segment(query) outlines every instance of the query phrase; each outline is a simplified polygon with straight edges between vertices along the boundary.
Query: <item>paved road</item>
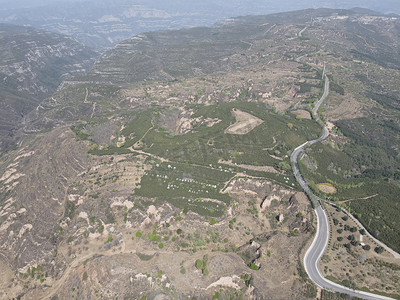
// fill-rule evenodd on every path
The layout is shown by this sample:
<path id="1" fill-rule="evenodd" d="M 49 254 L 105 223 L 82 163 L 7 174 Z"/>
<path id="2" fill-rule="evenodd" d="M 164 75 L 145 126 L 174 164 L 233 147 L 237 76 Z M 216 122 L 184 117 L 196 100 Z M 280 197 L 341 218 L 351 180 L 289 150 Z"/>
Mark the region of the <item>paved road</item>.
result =
<path id="1" fill-rule="evenodd" d="M 353 290 L 337 284 L 324 278 L 321 274 L 318 268 L 318 263 L 328 243 L 329 237 L 329 225 L 327 216 L 321 205 L 321 199 L 314 195 L 308 186 L 300 172 L 298 166 L 298 157 L 307 145 L 311 145 L 324 139 L 329 135 L 329 131 L 323 124 L 319 118 L 317 112 L 320 106 L 329 94 L 329 81 L 328 76 L 324 75 L 325 80 L 324 91 L 323 95 L 317 102 L 313 110 L 313 116 L 315 120 L 323 126 L 323 134 L 317 139 L 306 142 L 295 149 L 291 155 L 291 160 L 293 171 L 297 181 L 310 198 L 314 205 L 317 218 L 317 232 L 312 244 L 305 254 L 304 261 L 305 269 L 311 280 L 319 287 L 329 291 L 343 293 L 365 299 L 393 299 L 390 298 L 361 291 Z"/>
<path id="2" fill-rule="evenodd" d="M 315 284 L 321 288 L 332 291 L 347 294 L 351 296 L 358 297 L 364 299 L 372 300 L 377 299 L 393 299 L 387 297 L 361 291 L 354 290 L 344 287 L 326 279 L 322 276 L 318 268 L 318 262 L 321 257 L 328 242 L 329 236 L 329 226 L 328 219 L 322 206 L 318 205 L 315 210 L 317 216 L 317 220 L 318 224 L 316 236 L 311 246 L 307 252 L 304 258 L 304 263 L 306 271 L 309 276 Z"/>
<path id="3" fill-rule="evenodd" d="M 325 77 L 324 90 L 323 94 L 321 97 L 317 102 L 314 107 L 312 111 L 313 113 L 313 117 L 317 120 L 319 120 L 319 115 L 318 117 L 317 111 L 318 111 L 320 106 L 329 94 L 329 82 L 330 84 L 329 78 L 325 75 L 323 76 Z"/>
<path id="4" fill-rule="evenodd" d="M 308 27 L 307 25 L 306 27 L 305 27 L 298 33 L 298 37 L 302 37 L 302 35 L 304 32 Z"/>

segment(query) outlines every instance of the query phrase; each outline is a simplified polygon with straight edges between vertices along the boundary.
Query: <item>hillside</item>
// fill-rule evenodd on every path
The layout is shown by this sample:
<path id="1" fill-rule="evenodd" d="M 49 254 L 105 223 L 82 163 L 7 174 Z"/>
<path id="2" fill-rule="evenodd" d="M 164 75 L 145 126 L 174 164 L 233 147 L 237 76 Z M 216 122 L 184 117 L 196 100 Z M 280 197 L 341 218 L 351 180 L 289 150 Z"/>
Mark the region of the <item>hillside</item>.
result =
<path id="1" fill-rule="evenodd" d="M 31 28 L 0 24 L 0 92 L 1 96 L 0 103 L 0 150 L 4 150 L 15 142 L 16 126 L 20 124 L 24 116 L 37 107 L 40 102 L 54 93 L 60 83 L 70 76 L 83 72 L 91 65 L 96 54 L 92 51 L 73 40 L 61 35 L 38 30 Z"/>
<path id="2" fill-rule="evenodd" d="M 337 0 L 333 1 L 309 0 L 305 1 L 289 0 L 279 2 L 272 0 L 246 0 L 238 1 L 226 0 L 202 1 L 201 3 L 176 0 L 166 2 L 159 0 L 137 0 L 133 1 L 123 0 L 84 0 L 34 1 L 9 1 L 3 0 L 3 4 L 0 10 L 0 22 L 26 26 L 26 25 L 71 36 L 85 45 L 97 49 L 106 49 L 134 35 L 144 32 L 160 30 L 187 28 L 199 26 L 211 26 L 215 23 L 227 18 L 244 15 L 262 15 L 300 9 L 324 7 L 335 9 L 350 9 L 354 7 L 363 7 L 384 13 L 400 13 L 400 8 L 396 0 L 379 1 L 375 0 Z"/>
<path id="3" fill-rule="evenodd" d="M 0 180 L 0 264 L 4 270 L 0 297 L 51 298 L 119 298 L 153 299 L 174 298 L 315 299 L 319 290 L 308 278 L 301 263 L 317 227 L 310 202 L 296 181 L 290 163 L 290 155 L 296 147 L 321 135 L 321 127 L 312 117 L 313 106 L 323 93 L 323 69 L 330 77 L 330 93 L 320 110 L 320 118 L 330 130 L 329 138 L 310 147 L 300 156 L 299 167 L 311 189 L 322 198 L 334 202 L 338 208 L 325 204 L 332 230 L 328 247 L 320 263 L 321 273 L 330 280 L 351 287 L 399 298 L 400 263 L 376 244 L 340 208 L 349 209 L 374 236 L 399 252 L 400 231 L 399 175 L 400 148 L 398 83 L 400 78 L 399 18 L 358 10 L 308 10 L 271 15 L 231 18 L 214 26 L 143 33 L 125 40 L 103 54 L 88 72 L 65 79 L 58 90 L 25 116 L 21 130 L 28 134 L 15 149 L 1 155 Z M 335 295 L 323 290 L 322 299 L 335 299 Z"/>

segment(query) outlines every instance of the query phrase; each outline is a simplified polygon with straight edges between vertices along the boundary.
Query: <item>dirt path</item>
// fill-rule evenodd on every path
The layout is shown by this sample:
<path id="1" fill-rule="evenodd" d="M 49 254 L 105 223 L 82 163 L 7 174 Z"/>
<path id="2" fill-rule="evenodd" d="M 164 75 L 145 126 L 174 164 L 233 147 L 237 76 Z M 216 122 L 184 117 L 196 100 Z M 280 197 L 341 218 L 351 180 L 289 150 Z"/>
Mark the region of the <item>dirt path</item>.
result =
<path id="1" fill-rule="evenodd" d="M 274 173 L 279 173 L 274 167 L 270 166 L 257 166 L 241 164 L 235 164 L 231 161 L 233 160 L 227 161 L 225 161 L 221 159 L 217 162 L 220 164 L 223 164 L 231 166 L 238 167 L 249 170 L 265 172 Z"/>
<path id="2" fill-rule="evenodd" d="M 361 200 L 365 200 L 373 198 L 379 195 L 380 194 L 377 194 L 373 195 L 361 198 L 347 199 L 349 200 L 340 201 L 341 203 L 345 203 L 350 201 Z"/>
<path id="3" fill-rule="evenodd" d="M 152 129 L 154 129 L 155 126 L 153 122 L 153 118 L 151 121 L 152 126 L 144 133 L 144 134 L 135 144 L 134 146 L 139 146 L 139 144 Z M 130 147 L 129 149 L 131 150 Z"/>
<path id="4" fill-rule="evenodd" d="M 92 114 L 91 114 L 90 118 L 93 118 L 93 116 L 95 112 L 96 106 L 96 102 L 93 102 Z"/>
<path id="5" fill-rule="evenodd" d="M 88 93 L 88 88 L 86 88 L 86 95 L 85 96 L 84 103 L 89 103 L 91 102 L 87 101 Z"/>

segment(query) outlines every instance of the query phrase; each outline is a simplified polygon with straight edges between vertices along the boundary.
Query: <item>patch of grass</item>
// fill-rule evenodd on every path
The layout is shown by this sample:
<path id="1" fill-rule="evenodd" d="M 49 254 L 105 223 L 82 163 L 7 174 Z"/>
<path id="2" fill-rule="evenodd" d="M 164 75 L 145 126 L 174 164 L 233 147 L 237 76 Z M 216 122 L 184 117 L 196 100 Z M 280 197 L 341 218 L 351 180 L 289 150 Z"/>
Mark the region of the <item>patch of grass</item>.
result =
<path id="1" fill-rule="evenodd" d="M 136 254 L 139 258 L 140 260 L 145 261 L 149 261 L 154 257 L 154 253 L 153 255 L 148 255 L 141 253 L 137 252 Z"/>

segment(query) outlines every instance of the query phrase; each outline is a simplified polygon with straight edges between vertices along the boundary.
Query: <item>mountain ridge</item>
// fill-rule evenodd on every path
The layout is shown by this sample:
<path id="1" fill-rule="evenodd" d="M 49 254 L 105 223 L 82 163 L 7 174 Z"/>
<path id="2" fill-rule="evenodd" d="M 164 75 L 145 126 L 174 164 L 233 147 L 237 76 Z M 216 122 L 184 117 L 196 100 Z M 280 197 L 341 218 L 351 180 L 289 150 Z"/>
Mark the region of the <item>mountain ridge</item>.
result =
<path id="1" fill-rule="evenodd" d="M 15 142 L 15 130 L 24 116 L 37 107 L 42 100 L 51 95 L 62 81 L 68 77 L 83 71 L 92 64 L 95 53 L 72 39 L 58 34 L 43 31 L 32 28 L 6 24 L 0 24 L 0 56 L 2 60 L 0 64 L 0 76 L 1 80 L 0 87 L 3 96 L 0 102 L 2 114 L 0 119 L 1 135 L 0 149 L 4 150 Z"/>

